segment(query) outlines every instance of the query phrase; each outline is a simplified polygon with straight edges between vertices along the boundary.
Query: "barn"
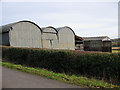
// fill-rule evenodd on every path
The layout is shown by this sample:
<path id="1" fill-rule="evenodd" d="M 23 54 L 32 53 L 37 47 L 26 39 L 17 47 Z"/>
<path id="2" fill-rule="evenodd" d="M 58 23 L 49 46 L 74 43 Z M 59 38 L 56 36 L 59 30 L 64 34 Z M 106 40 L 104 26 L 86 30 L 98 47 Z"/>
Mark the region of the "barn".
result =
<path id="1" fill-rule="evenodd" d="M 78 50 L 83 51 L 84 50 L 83 45 L 83 38 L 76 35 L 75 36 L 75 49 Z"/>
<path id="2" fill-rule="evenodd" d="M 66 49 L 71 50 L 75 50 L 75 33 L 74 32 L 70 27 L 66 26 L 64 27 L 56 28 L 58 32 L 59 45 L 58 43 L 59 50 L 60 49 Z"/>
<path id="3" fill-rule="evenodd" d="M 36 48 L 40 48 L 57 49 L 62 49 L 75 50 L 75 34 L 73 30 L 69 27 L 68 26 L 57 28 L 52 27 L 52 26 L 41 28 L 36 24 L 35 23 L 30 21 L 24 21 L 26 20 L 22 21 L 21 21 L 5 25 L 0 27 L 0 36 L 2 36 L 2 40 L 1 45 L 4 45 L 16 47 L 21 47 Z"/>
<path id="4" fill-rule="evenodd" d="M 111 40 L 108 36 L 94 37 L 80 37 L 76 35 L 75 34 L 73 30 L 69 27 L 68 26 L 57 28 L 52 27 L 52 26 L 41 28 L 36 24 L 34 22 L 28 21 L 21 21 L 17 22 L 5 25 L 0 27 L 0 37 L 2 37 L 2 43 L 0 39 L 0 45 L 4 45 L 16 47 L 20 47 L 37 48 L 41 48 L 56 49 L 60 49 L 77 50 L 92 51 L 96 51 L 111 52 L 112 48 L 112 44 Z"/>
<path id="5" fill-rule="evenodd" d="M 43 48 L 56 49 L 58 49 L 58 36 L 57 31 L 54 27 L 48 26 L 50 27 L 46 27 L 42 28 L 42 42 Z"/>
<path id="6" fill-rule="evenodd" d="M 29 21 L 21 21 L 17 22 L 10 24 L 2 26 L 1 27 L 0 32 L 0 36 L 2 36 L 2 45 L 6 45 L 16 47 L 25 47 L 36 48 L 40 48 L 42 47 L 41 42 L 41 34 L 42 30 L 41 29 L 38 25 L 33 22 Z"/>
<path id="7" fill-rule="evenodd" d="M 107 52 L 111 52 L 112 48 L 112 44 L 111 39 L 107 36 L 102 36 L 98 37 L 82 37 L 84 41 L 84 50 L 87 51 L 98 51 Z"/>

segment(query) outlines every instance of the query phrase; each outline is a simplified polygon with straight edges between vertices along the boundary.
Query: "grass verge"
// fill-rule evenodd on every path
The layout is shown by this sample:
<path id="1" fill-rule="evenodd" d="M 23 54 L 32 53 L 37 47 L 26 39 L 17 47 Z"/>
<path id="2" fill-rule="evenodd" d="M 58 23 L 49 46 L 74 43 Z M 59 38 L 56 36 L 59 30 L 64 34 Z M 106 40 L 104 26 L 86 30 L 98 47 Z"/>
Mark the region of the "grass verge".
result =
<path id="1" fill-rule="evenodd" d="M 80 76 L 79 77 L 75 75 L 72 75 L 70 76 L 63 73 L 56 73 L 52 71 L 49 71 L 45 69 L 37 68 L 28 67 L 20 65 L 12 64 L 14 63 L 4 62 L 0 62 L 0 66 L 1 65 L 3 66 L 11 69 L 20 71 L 28 73 L 37 75 L 46 77 L 52 79 L 60 81 L 67 83 L 76 85 L 81 86 L 87 88 L 120 88 L 120 86 L 113 85 L 113 84 L 98 80 L 94 79 L 92 79 Z"/>

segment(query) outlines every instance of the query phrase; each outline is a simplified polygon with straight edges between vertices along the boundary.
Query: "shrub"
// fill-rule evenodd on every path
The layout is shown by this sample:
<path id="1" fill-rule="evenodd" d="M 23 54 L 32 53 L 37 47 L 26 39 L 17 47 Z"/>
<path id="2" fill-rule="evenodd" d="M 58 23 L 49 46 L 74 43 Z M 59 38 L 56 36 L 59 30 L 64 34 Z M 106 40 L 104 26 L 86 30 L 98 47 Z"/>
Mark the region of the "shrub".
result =
<path id="1" fill-rule="evenodd" d="M 63 50 L 52 50 L 36 49 L 20 48 L 6 47 L 2 47 L 3 53 L 3 60 L 7 60 L 11 62 L 28 66 L 35 67 L 39 67 L 54 71 L 55 72 L 61 72 L 66 73 L 70 75 L 72 74 L 81 75 L 89 77 L 94 77 L 98 79 L 102 79 L 107 80 L 113 83 L 119 82 L 120 80 L 120 53 L 116 54 L 117 53 L 88 53 L 71 51 Z"/>

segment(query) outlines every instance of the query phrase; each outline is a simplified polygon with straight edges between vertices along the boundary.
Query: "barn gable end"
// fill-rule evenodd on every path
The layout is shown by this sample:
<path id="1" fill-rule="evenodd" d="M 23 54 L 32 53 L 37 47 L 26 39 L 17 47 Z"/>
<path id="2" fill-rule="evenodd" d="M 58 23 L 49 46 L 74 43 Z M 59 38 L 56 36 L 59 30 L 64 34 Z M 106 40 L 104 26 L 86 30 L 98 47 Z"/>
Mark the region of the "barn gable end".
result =
<path id="1" fill-rule="evenodd" d="M 56 28 L 58 32 L 59 40 L 59 47 L 60 49 L 64 49 L 75 50 L 75 34 L 73 30 L 69 27 L 65 26 L 66 27 Z"/>
<path id="2" fill-rule="evenodd" d="M 0 30 L 2 35 L 3 40 L 2 45 L 11 45 L 9 46 L 20 47 L 26 47 L 37 48 L 41 48 L 41 31 L 40 27 L 36 24 L 30 21 L 22 21 L 18 22 L 10 24 L 3 26 L 2 25 L 2 30 Z M 6 37 L 10 37 L 8 39 L 10 40 L 5 39 Z M 6 32 L 7 34 L 7 35 L 5 34 Z M 7 44 L 6 43 L 7 41 Z"/>
<path id="3" fill-rule="evenodd" d="M 43 42 L 42 40 L 43 48 L 55 49 L 58 49 L 58 39 L 57 30 L 54 28 L 50 26 L 48 27 L 42 28 L 42 38 Z"/>

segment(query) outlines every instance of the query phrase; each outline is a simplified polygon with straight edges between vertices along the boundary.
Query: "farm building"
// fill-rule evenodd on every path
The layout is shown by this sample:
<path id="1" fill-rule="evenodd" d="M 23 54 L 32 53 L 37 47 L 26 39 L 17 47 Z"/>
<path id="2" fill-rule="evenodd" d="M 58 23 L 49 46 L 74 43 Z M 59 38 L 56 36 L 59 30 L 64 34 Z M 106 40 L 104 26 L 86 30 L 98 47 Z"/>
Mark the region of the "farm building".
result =
<path id="1" fill-rule="evenodd" d="M 53 27 L 49 26 L 49 27 L 42 28 L 42 38 L 43 42 L 42 40 L 43 46 L 43 48 L 56 49 L 57 49 L 58 45 L 58 39 L 57 30 Z"/>
<path id="2" fill-rule="evenodd" d="M 58 34 L 59 38 L 58 36 L 59 42 L 59 46 L 58 44 L 59 49 L 66 49 L 71 50 L 75 50 L 75 33 L 74 32 L 70 27 L 66 26 L 64 27 L 56 28 L 58 32 Z"/>
<path id="3" fill-rule="evenodd" d="M 2 45 L 6 45 L 10 46 L 8 45 L 15 47 L 30 47 L 35 48 L 39 48 L 43 47 L 41 45 L 41 32 L 42 32 L 39 26 L 36 24 L 30 21 L 20 21 L 18 22 L 2 26 L 2 28 L 0 30 L 0 34 L 2 37 Z"/>
<path id="4" fill-rule="evenodd" d="M 98 51 L 107 52 L 111 52 L 112 48 L 112 43 L 110 38 L 106 36 L 103 36 L 99 37 L 82 37 L 84 41 L 84 50 L 87 51 Z"/>
<path id="5" fill-rule="evenodd" d="M 83 51 L 84 50 L 83 45 L 83 38 L 76 35 L 75 36 L 75 48 L 76 50 L 80 50 Z"/>
<path id="6" fill-rule="evenodd" d="M 4 45 L 16 47 L 21 47 L 36 48 L 40 48 L 57 49 L 64 49 L 75 50 L 75 34 L 73 30 L 69 27 L 66 26 L 66 27 L 59 28 L 55 29 L 55 28 L 50 26 L 48 27 L 43 28 L 41 29 L 38 25 L 33 22 L 29 21 L 18 21 L 20 22 L 16 22 L 11 24 L 5 25 L 0 27 L 0 36 L 2 36 L 2 40 L 1 45 Z"/>

